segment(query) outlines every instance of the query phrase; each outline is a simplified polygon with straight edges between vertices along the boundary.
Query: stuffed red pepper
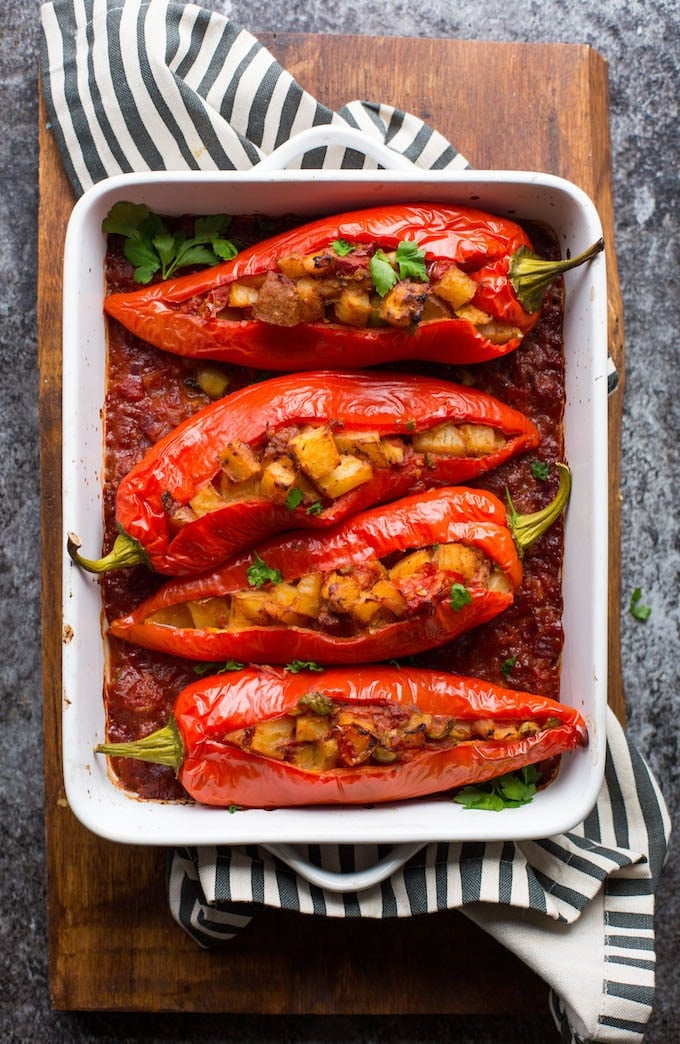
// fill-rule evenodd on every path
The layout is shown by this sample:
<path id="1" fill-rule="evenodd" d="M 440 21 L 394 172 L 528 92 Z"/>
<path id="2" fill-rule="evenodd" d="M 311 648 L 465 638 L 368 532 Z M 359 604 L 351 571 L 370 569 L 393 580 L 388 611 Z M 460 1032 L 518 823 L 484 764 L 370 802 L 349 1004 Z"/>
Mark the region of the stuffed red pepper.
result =
<path id="1" fill-rule="evenodd" d="M 131 757 L 172 766 L 187 793 L 198 802 L 215 806 L 272 807 L 342 804 L 377 804 L 436 794 L 474 783 L 479 783 L 535 763 L 548 760 L 588 743 L 586 725 L 577 711 L 545 697 L 503 688 L 488 682 L 424 669 L 401 670 L 390 666 L 367 666 L 356 669 L 332 669 L 313 676 L 253 668 L 200 680 L 180 692 L 169 725 L 136 741 L 98 745 L 97 752 L 116 757 Z"/>
<path id="2" fill-rule="evenodd" d="M 204 270 L 127 293 L 110 294 L 105 301 L 105 311 L 146 342 L 179 355 L 224 360 L 250 367 L 277 370 L 360 367 L 406 359 L 419 359 L 448 363 L 473 363 L 495 358 L 514 350 L 537 321 L 544 291 L 558 274 L 592 257 L 604 246 L 601 240 L 576 258 L 552 262 L 536 258 L 527 234 L 516 222 L 470 208 L 425 203 L 385 206 L 324 218 L 283 233 L 242 251 L 233 259 Z"/>
<path id="3" fill-rule="evenodd" d="M 434 490 L 366 511 L 322 533 L 288 533 L 246 552 L 206 576 L 169 581 L 131 613 L 111 621 L 110 635 L 153 649 L 196 660 L 286 664 L 294 659 L 323 663 L 353 663 L 389 660 L 440 646 L 464 632 L 496 616 L 511 604 L 522 577 L 521 551 L 551 524 L 565 505 L 570 486 L 568 470 L 561 465 L 560 488 L 554 500 L 545 510 L 528 516 L 507 515 L 504 505 L 491 493 L 462 487 Z"/>
<path id="4" fill-rule="evenodd" d="M 482 392 L 440 380 L 410 375 L 318 372 L 279 377 L 246 387 L 202 409 L 156 444 L 120 483 L 116 496 L 116 521 L 122 533 L 104 559 L 90 561 L 79 553 L 77 538 L 68 542 L 73 558 L 84 567 L 99 572 L 144 561 L 160 573 L 175 575 L 197 574 L 212 568 L 237 552 L 285 529 L 324 529 L 365 508 L 420 490 L 466 481 L 539 444 L 539 431 L 525 415 Z"/>

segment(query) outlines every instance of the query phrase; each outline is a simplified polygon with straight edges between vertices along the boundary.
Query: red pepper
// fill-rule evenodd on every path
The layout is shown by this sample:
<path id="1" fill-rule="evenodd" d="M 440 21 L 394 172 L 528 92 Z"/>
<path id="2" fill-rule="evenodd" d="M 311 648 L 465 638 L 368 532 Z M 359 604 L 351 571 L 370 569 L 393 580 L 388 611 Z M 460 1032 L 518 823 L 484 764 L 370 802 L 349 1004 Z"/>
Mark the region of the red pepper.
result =
<path id="1" fill-rule="evenodd" d="M 242 549 L 288 528 L 326 528 L 365 508 L 428 487 L 451 485 L 470 479 L 539 443 L 539 432 L 526 416 L 482 392 L 440 380 L 410 375 L 320 372 L 279 377 L 243 388 L 204 408 L 156 444 L 120 483 L 116 498 L 116 521 L 122 533 L 109 555 L 95 562 L 81 556 L 73 538 L 68 546 L 76 562 L 96 572 L 145 560 L 159 573 L 182 575 L 203 573 Z M 339 470 L 349 462 L 360 470 L 358 484 L 335 497 L 325 496 L 291 457 L 281 436 L 294 425 L 303 429 L 312 424 L 346 442 Z M 226 446 L 248 455 L 277 437 L 281 445 L 280 458 L 287 462 L 272 500 L 264 492 L 262 463 L 256 483 L 228 484 L 227 497 L 219 496 L 215 487 L 225 480 L 220 458 Z M 498 434 L 478 456 L 466 448 L 462 456 L 417 451 L 411 440 L 443 425 L 480 425 Z M 196 515 L 188 506 L 201 491 L 210 493 L 209 511 Z M 388 442 L 354 447 L 353 436 L 367 432 Z M 383 444 L 392 451 L 392 458 L 372 462 L 364 453 L 379 452 Z"/>
<path id="2" fill-rule="evenodd" d="M 341 804 L 373 804 L 415 798 L 489 780 L 587 744 L 586 724 L 576 710 L 541 696 L 502 688 L 489 682 L 423 669 L 402 670 L 386 666 L 368 666 L 356 669 L 332 669 L 315 676 L 254 668 L 197 681 L 180 692 L 169 726 L 134 742 L 98 745 L 97 751 L 112 756 L 132 757 L 172 766 L 189 795 L 199 802 L 215 806 L 274 807 Z"/>
<path id="3" fill-rule="evenodd" d="M 242 554 L 207 576 L 169 581 L 128 615 L 111 621 L 110 635 L 153 649 L 196 660 L 286 664 L 295 659 L 323 663 L 362 663 L 406 656 L 447 643 L 458 635 L 498 615 L 511 604 L 522 577 L 521 551 L 557 517 L 568 497 L 570 483 L 568 470 L 561 465 L 561 484 L 555 500 L 540 513 L 507 518 L 503 504 L 490 493 L 463 487 L 434 490 L 361 513 L 322 533 L 292 532 Z M 405 569 L 395 578 L 394 560 L 423 548 L 418 571 Z M 446 560 L 449 544 L 472 550 L 472 568 Z M 320 603 L 324 582 L 328 590 L 326 603 Z M 364 616 L 365 608 L 383 616 Z"/>
<path id="4" fill-rule="evenodd" d="M 407 359 L 419 359 L 445 363 L 473 363 L 495 358 L 514 350 L 538 320 L 543 292 L 558 274 L 594 256 L 603 246 L 602 240 L 578 257 L 559 262 L 537 259 L 525 231 L 513 221 L 469 208 L 424 203 L 408 205 L 389 205 L 325 218 L 281 234 L 242 251 L 234 259 L 205 270 L 149 286 L 134 292 L 112 294 L 105 299 L 105 311 L 146 342 L 179 355 L 216 359 L 269 370 L 344 369 Z M 342 259 L 334 259 L 333 242 L 347 242 L 367 259 L 378 250 L 393 253 L 402 242 L 414 244 L 425 253 L 426 282 L 416 280 L 412 286 L 425 298 L 448 266 L 457 265 L 478 285 L 466 304 L 485 314 L 473 317 L 459 305 L 444 308 L 444 318 L 405 319 L 405 328 L 390 325 L 383 327 L 368 325 L 349 325 L 327 316 L 309 321 L 271 313 L 267 319 L 234 317 L 234 310 L 228 311 L 230 285 L 274 273 L 281 279 L 279 261 L 325 252 L 334 266 L 342 268 Z M 352 268 L 352 254 L 343 264 Z"/>

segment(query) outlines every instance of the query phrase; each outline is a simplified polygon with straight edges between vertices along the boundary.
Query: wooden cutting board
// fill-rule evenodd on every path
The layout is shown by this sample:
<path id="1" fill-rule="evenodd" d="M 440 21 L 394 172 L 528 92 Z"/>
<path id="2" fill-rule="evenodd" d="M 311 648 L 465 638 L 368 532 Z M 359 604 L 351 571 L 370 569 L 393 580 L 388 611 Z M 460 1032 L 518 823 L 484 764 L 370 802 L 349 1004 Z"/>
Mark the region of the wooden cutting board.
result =
<path id="1" fill-rule="evenodd" d="M 74 201 L 40 105 L 39 332 L 43 570 L 42 612 L 43 628 L 45 776 L 48 880 L 49 975 L 52 1006 L 58 1009 L 86 1010 L 348 1014 L 433 1013 L 514 1013 L 545 1008 L 546 988 L 529 970 L 456 911 L 395 921 L 334 921 L 269 910 L 259 913 L 246 931 L 219 951 L 203 952 L 173 923 L 164 895 L 164 851 L 120 846 L 99 839 L 80 826 L 69 810 L 62 787 L 60 736 L 61 696 L 61 464 L 61 267 L 64 229 Z M 384 101 L 423 117 L 454 143 L 474 167 L 530 169 L 554 173 L 576 182 L 597 202 L 607 241 L 611 351 L 622 379 L 610 402 L 610 702 L 621 718 L 624 712 L 619 650 L 619 442 L 624 359 L 621 304 L 614 250 L 606 62 L 587 46 L 467 42 L 456 40 L 262 34 L 260 38 L 308 91 L 333 109 L 353 99 Z"/>

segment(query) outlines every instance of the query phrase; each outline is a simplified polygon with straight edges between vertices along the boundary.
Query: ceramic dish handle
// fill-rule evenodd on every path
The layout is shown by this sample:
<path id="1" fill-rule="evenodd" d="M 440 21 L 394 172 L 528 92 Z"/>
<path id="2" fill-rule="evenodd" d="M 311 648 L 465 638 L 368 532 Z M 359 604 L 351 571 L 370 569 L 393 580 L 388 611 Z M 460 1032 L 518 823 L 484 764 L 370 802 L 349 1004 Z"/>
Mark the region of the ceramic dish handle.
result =
<path id="1" fill-rule="evenodd" d="M 295 847 L 289 844 L 266 844 L 262 846 L 286 864 L 305 880 L 314 885 L 332 892 L 356 892 L 364 890 L 388 878 L 423 847 L 426 843 L 421 841 L 395 845 L 383 859 L 363 870 L 345 873 L 325 870 L 303 858 Z"/>
<path id="2" fill-rule="evenodd" d="M 334 125 L 322 125 L 305 130 L 287 140 L 256 165 L 256 171 L 271 171 L 282 170 L 293 160 L 307 152 L 321 147 L 336 146 L 353 149 L 373 159 L 386 169 L 414 171 L 414 165 L 410 160 L 360 131 L 349 127 Z"/>

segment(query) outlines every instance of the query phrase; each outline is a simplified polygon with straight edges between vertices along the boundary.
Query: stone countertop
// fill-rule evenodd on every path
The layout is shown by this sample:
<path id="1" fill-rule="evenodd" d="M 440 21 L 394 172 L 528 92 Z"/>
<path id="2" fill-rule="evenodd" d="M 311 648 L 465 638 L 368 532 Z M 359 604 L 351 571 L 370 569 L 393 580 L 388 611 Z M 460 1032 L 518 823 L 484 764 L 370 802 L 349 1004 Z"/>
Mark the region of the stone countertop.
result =
<path id="1" fill-rule="evenodd" d="M 598 5 L 545 0 L 515 5 L 495 0 L 457 5 L 441 0 L 422 6 L 371 0 L 281 5 L 250 0 L 203 0 L 202 6 L 219 11 L 250 30 L 410 35 L 589 44 L 609 61 L 617 254 L 625 309 L 627 375 L 622 442 L 622 652 L 630 737 L 648 760 L 661 785 L 674 821 L 680 806 L 680 758 L 678 754 L 680 541 L 678 363 L 680 248 L 679 182 L 680 4 L 677 0 L 603 0 Z M 0 920 L 4 939 L 0 964 L 5 998 L 0 1020 L 3 1039 L 13 1041 L 191 1040 L 274 1041 L 438 1041 L 543 1044 L 556 1038 L 548 1016 L 517 1019 L 430 1017 L 347 1018 L 231 1016 L 225 1018 L 53 1013 L 48 1002 L 41 757 L 39 522 L 36 327 L 37 100 L 40 0 L 5 0 L 0 7 L 0 110 L 3 114 L 0 261 L 0 349 L 5 378 L 0 386 L 0 452 L 2 456 L 2 666 L 0 806 L 3 831 Z M 655 1008 L 645 1040 L 651 1044 L 680 1040 L 680 973 L 677 956 L 680 939 L 680 874 L 672 848 L 657 902 L 657 992 Z M 653 612 L 645 624 L 628 613 L 629 596 L 637 586 Z"/>

